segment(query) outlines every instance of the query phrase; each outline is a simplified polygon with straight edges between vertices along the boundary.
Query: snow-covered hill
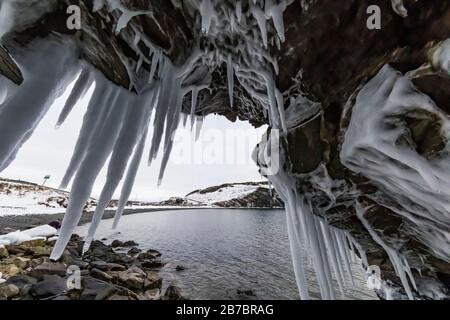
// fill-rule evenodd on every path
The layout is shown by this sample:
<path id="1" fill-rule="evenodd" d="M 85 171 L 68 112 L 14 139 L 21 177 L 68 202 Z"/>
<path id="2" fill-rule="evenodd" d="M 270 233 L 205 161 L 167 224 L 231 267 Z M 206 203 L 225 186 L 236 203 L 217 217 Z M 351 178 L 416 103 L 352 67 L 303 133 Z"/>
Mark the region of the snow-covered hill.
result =
<path id="1" fill-rule="evenodd" d="M 51 214 L 64 212 L 67 206 L 69 193 L 65 191 L 39 185 L 24 181 L 4 179 L 0 179 L 0 216 L 11 215 L 40 214 Z M 86 205 L 89 207 L 95 204 L 92 198 Z"/>
<path id="2" fill-rule="evenodd" d="M 264 182 L 248 182 L 246 183 L 224 184 L 222 185 L 211 187 L 201 190 L 196 190 L 190 193 L 183 198 L 172 198 L 159 204 L 164 205 L 197 206 L 231 207 L 236 208 L 260 208 L 283 207 L 283 203 L 275 192 L 274 190 L 270 190 L 269 185 Z"/>

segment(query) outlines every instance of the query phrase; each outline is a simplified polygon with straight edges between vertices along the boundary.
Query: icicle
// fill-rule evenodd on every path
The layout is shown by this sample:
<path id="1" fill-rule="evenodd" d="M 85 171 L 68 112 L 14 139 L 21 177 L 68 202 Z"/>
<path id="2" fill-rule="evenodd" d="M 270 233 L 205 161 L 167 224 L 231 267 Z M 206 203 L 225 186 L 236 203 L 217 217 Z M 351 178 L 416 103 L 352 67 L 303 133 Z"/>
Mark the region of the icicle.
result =
<path id="1" fill-rule="evenodd" d="M 284 1 L 282 1 L 278 4 L 274 4 L 274 0 L 266 0 L 265 3 L 265 12 L 266 16 L 271 17 L 273 21 L 276 30 L 279 38 L 281 42 L 285 42 L 285 35 L 283 17 L 283 12 L 286 8 Z"/>
<path id="2" fill-rule="evenodd" d="M 408 12 L 403 3 L 403 0 L 391 0 L 391 4 L 393 9 L 395 13 L 404 18 L 408 16 Z"/>
<path id="3" fill-rule="evenodd" d="M 236 16 L 239 23 L 241 22 L 242 14 L 242 5 L 240 0 L 238 0 L 236 4 Z"/>
<path id="4" fill-rule="evenodd" d="M 77 173 L 72 186 L 67 209 L 63 220 L 58 239 L 53 249 L 50 259 L 55 260 L 59 259 L 65 248 L 70 238 L 73 231 L 79 222 L 84 206 L 90 195 L 95 181 L 99 173 L 111 152 L 123 122 L 123 116 L 126 109 L 123 106 L 129 93 L 127 92 L 121 92 L 116 95 L 116 99 L 114 99 L 113 106 L 105 119 L 100 131 L 98 135 L 94 136 L 85 157 L 82 162 Z"/>
<path id="5" fill-rule="evenodd" d="M 203 124 L 203 117 L 200 116 L 196 118 L 196 128 L 195 137 L 195 141 L 198 141 L 199 137 L 200 137 L 201 131 Z"/>
<path id="6" fill-rule="evenodd" d="M 22 67 L 25 80 L 17 90 L 7 96 L 0 109 L 0 172 L 6 168 L 13 160 L 22 146 L 32 134 L 39 123 L 55 100 L 61 95 L 77 74 L 79 70 L 79 66 L 74 56 L 72 43 L 47 40 L 34 44 L 32 49 L 22 56 L 18 54 L 15 58 Z"/>
<path id="7" fill-rule="evenodd" d="M 348 276 L 352 285 L 354 285 L 353 275 L 350 262 L 350 258 L 349 254 L 348 247 L 345 240 L 343 232 L 340 230 L 336 230 L 336 235 L 338 240 L 338 244 L 341 249 L 342 247 L 343 252 L 342 253 L 342 257 L 344 260 L 344 262 L 348 271 Z"/>
<path id="8" fill-rule="evenodd" d="M 304 257 L 303 252 L 304 250 L 303 245 L 298 234 L 296 235 L 298 228 L 297 228 L 292 216 L 294 211 L 292 207 L 291 209 L 292 202 L 289 197 L 285 202 L 288 207 L 286 211 L 288 232 L 290 243 L 291 254 L 293 259 L 294 272 L 296 277 L 297 285 L 301 299 L 304 300 L 309 300 L 308 287 L 304 267 Z"/>
<path id="9" fill-rule="evenodd" d="M 166 119 L 172 96 L 172 90 L 174 86 L 175 78 L 175 71 L 173 66 L 167 58 L 164 64 L 164 68 L 162 77 L 163 81 L 161 90 L 160 95 L 156 109 L 154 121 L 154 127 L 153 134 L 149 156 L 149 165 L 156 158 L 160 145 L 164 131 L 164 126 Z"/>
<path id="10" fill-rule="evenodd" d="M 272 77 L 272 76 L 267 72 L 262 73 L 266 83 L 267 93 L 269 105 L 269 117 L 270 123 L 273 128 L 278 129 L 279 127 L 279 118 L 278 105 L 275 90 L 276 90 L 274 81 Z"/>
<path id="11" fill-rule="evenodd" d="M 136 66 L 135 72 L 138 73 L 141 67 L 143 62 L 143 58 L 142 55 L 140 55 L 137 63 Z"/>
<path id="12" fill-rule="evenodd" d="M 75 147 L 68 167 L 60 185 L 61 190 L 66 188 L 79 166 L 85 155 L 96 129 L 106 113 L 110 102 L 110 92 L 108 89 L 108 85 L 103 81 L 96 81 L 95 88 L 84 117 L 83 122 Z"/>
<path id="13" fill-rule="evenodd" d="M 89 89 L 92 85 L 94 81 L 92 74 L 88 68 L 84 68 L 81 73 L 76 82 L 69 97 L 68 98 L 61 112 L 57 121 L 56 127 L 60 127 L 64 122 L 67 117 L 70 113 L 77 102 L 83 98 L 85 94 Z"/>
<path id="14" fill-rule="evenodd" d="M 343 297 L 345 294 L 344 274 L 341 265 L 338 261 L 338 257 L 337 252 L 335 245 L 335 244 L 332 240 L 330 233 L 329 227 L 327 223 L 323 221 L 320 221 L 321 226 L 323 234 L 324 234 L 324 239 L 330 255 L 333 267 L 335 273 L 339 288 Z"/>
<path id="15" fill-rule="evenodd" d="M 227 61 L 227 72 L 228 88 L 228 92 L 230 104 L 230 107 L 233 108 L 233 100 L 234 80 L 234 76 L 233 63 L 231 59 L 231 57 L 229 54 Z"/>
<path id="16" fill-rule="evenodd" d="M 153 53 L 153 54 L 150 71 L 149 76 L 149 83 L 152 83 L 153 81 L 157 66 L 159 62 L 161 53 L 160 52 L 159 50 L 155 50 Z"/>
<path id="17" fill-rule="evenodd" d="M 191 109 L 190 117 L 191 119 L 191 131 L 193 127 L 195 122 L 195 114 L 197 102 L 199 92 L 197 87 L 194 87 L 192 90 Z"/>
<path id="18" fill-rule="evenodd" d="M 89 248 L 99 224 L 102 218 L 103 214 L 123 176 L 130 157 L 133 152 L 134 146 L 138 144 L 144 128 L 147 127 L 152 107 L 148 102 L 153 99 L 146 94 L 138 97 L 131 97 L 134 101 L 128 109 L 126 120 L 120 131 L 119 135 L 112 154 L 107 173 L 107 179 L 98 201 L 85 241 L 83 252 L 86 252 Z"/>
<path id="19" fill-rule="evenodd" d="M 268 47 L 268 42 L 266 26 L 266 19 L 263 11 L 260 7 L 256 5 L 251 5 L 251 10 L 252 14 L 256 20 L 261 33 L 261 36 L 263 41 L 264 47 Z"/>
<path id="20" fill-rule="evenodd" d="M 374 231 L 372 227 L 369 223 L 364 216 L 365 211 L 362 207 L 360 203 L 356 203 L 356 212 L 357 216 L 372 237 L 374 241 L 378 243 L 384 249 L 388 255 L 391 262 L 396 272 L 399 277 L 409 299 L 414 301 L 414 297 L 405 274 L 405 269 L 406 269 L 403 265 L 402 261 L 395 250 L 386 245 L 379 235 Z"/>
<path id="21" fill-rule="evenodd" d="M 138 145 L 135 149 L 133 157 L 129 166 L 127 174 L 122 188 L 117 210 L 114 219 L 112 228 L 115 230 L 117 227 L 123 214 L 124 209 L 131 193 L 132 189 L 141 160 L 143 153 L 145 145 L 147 134 L 147 128 L 143 134 Z"/>
<path id="22" fill-rule="evenodd" d="M 280 93 L 278 89 L 275 89 L 276 100 L 277 102 L 277 107 L 281 124 L 282 128 L 284 133 L 287 134 L 288 129 L 287 128 L 285 112 L 283 95 Z"/>
<path id="23" fill-rule="evenodd" d="M 202 33 L 207 35 L 209 32 L 213 15 L 214 11 L 214 7 L 211 1 L 212 0 L 202 0 L 200 7 L 201 19 L 202 17 L 201 27 Z"/>
<path id="24" fill-rule="evenodd" d="M 94 12 L 96 12 L 103 8 L 105 4 L 104 0 L 94 0 L 93 11 Z"/>
<path id="25" fill-rule="evenodd" d="M 313 217 L 314 224 L 315 228 L 315 233 L 317 234 L 319 247 L 320 249 L 320 253 L 322 257 L 323 265 L 324 265 L 325 277 L 324 282 L 325 280 L 328 287 L 329 295 L 329 299 L 334 300 L 335 300 L 335 296 L 333 283 L 333 279 L 331 273 L 330 263 L 328 258 L 327 251 L 325 244 L 324 236 L 321 228 L 319 218 Z"/>

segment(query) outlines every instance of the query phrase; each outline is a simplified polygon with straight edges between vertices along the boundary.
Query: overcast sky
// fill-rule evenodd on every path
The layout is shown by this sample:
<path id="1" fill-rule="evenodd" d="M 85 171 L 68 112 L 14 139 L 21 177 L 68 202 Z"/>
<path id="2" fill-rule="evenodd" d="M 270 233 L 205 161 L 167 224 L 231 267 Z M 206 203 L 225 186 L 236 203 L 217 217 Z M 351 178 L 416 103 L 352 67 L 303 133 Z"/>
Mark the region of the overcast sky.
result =
<path id="1" fill-rule="evenodd" d="M 183 196 L 193 190 L 227 182 L 262 181 L 257 168 L 251 159 L 251 152 L 266 128 L 255 129 L 246 122 L 231 123 L 223 117 L 211 115 L 206 118 L 198 142 L 194 141 L 195 134 L 186 129 L 180 129 L 177 134 L 171 159 L 168 165 L 164 179 L 160 187 L 156 187 L 160 163 L 159 157 L 149 168 L 147 164 L 147 157 L 149 149 L 148 142 L 132 194 L 130 199 L 149 200 L 161 200 L 173 196 Z M 0 173 L 1 177 L 25 180 L 41 184 L 45 175 L 52 175 L 47 185 L 54 187 L 58 187 L 70 160 L 81 125 L 84 112 L 86 110 L 92 88 L 83 100 L 79 102 L 66 121 L 57 131 L 54 125 L 68 95 L 68 91 L 55 102 L 32 136 L 23 146 L 14 162 L 5 170 Z M 106 166 L 95 183 L 93 196 L 98 197 L 105 180 Z"/>

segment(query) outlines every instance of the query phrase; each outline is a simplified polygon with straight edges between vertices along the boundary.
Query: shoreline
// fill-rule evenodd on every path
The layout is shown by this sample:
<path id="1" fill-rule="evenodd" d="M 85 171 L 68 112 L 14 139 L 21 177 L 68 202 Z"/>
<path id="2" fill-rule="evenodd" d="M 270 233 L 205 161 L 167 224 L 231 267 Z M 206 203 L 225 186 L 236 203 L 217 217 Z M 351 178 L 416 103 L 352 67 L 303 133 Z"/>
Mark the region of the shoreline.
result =
<path id="1" fill-rule="evenodd" d="M 51 214 L 37 214 L 15 215 L 10 215 L 0 216 L 0 235 L 2 230 L 10 228 L 16 230 L 20 230 L 34 226 L 37 226 L 49 223 L 56 220 L 62 220 L 65 214 L 66 213 L 55 213 Z M 144 213 L 148 213 L 164 211 L 183 210 L 194 210 L 199 209 L 203 210 L 208 209 L 218 209 L 247 210 L 284 210 L 284 208 L 268 208 L 246 207 L 208 207 L 204 206 L 192 207 L 171 207 L 157 207 L 153 208 L 149 207 L 145 208 L 127 209 L 124 210 L 123 216 Z M 78 225 L 80 226 L 91 222 L 94 211 L 89 211 L 83 213 Z M 106 220 L 114 218 L 115 213 L 115 209 L 107 209 L 104 214 L 102 220 Z"/>

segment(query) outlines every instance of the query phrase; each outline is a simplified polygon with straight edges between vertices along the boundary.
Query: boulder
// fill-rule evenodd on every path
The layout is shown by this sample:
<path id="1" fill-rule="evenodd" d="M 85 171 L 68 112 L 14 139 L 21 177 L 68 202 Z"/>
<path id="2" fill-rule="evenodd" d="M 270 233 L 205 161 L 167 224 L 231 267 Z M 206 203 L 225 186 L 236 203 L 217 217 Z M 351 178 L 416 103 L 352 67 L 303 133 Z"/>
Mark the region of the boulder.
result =
<path id="1" fill-rule="evenodd" d="M 159 288 L 153 288 L 155 289 L 150 289 L 145 291 L 144 294 L 144 299 L 149 300 L 158 300 L 160 298 L 161 292 Z"/>
<path id="2" fill-rule="evenodd" d="M 82 289 L 80 297 L 81 300 L 105 300 L 119 291 L 119 289 L 114 285 L 104 281 L 94 278 L 90 276 L 82 277 Z"/>
<path id="3" fill-rule="evenodd" d="M 162 286 L 162 279 L 159 275 L 158 273 L 151 271 L 147 273 L 145 278 L 144 281 L 144 290 L 156 289 L 160 289 Z"/>
<path id="4" fill-rule="evenodd" d="M 112 281 L 113 277 L 107 273 L 103 271 L 96 268 L 93 268 L 90 272 L 91 276 L 92 276 L 98 279 L 109 282 Z"/>
<path id="5" fill-rule="evenodd" d="M 4 284 L 0 285 L 0 299 L 3 298 L 9 299 L 18 295 L 19 295 L 20 291 L 18 287 L 12 284 Z"/>
<path id="6" fill-rule="evenodd" d="M 160 257 L 162 255 L 158 250 L 152 249 L 150 249 L 145 252 L 148 254 L 150 254 L 156 257 Z"/>
<path id="7" fill-rule="evenodd" d="M 43 279 L 44 275 L 50 275 L 65 276 L 67 273 L 67 268 L 64 264 L 60 263 L 48 262 L 44 262 L 43 264 L 39 265 L 35 268 L 29 273 L 32 277 L 34 277 L 38 279 Z"/>
<path id="8" fill-rule="evenodd" d="M 33 257 L 35 258 L 44 257 L 48 257 L 51 255 L 52 249 L 51 247 L 47 246 L 37 246 L 30 249 L 33 251 Z"/>
<path id="9" fill-rule="evenodd" d="M 46 298 L 50 297 L 64 294 L 67 290 L 67 280 L 58 276 L 54 275 L 49 275 L 47 274 L 43 276 L 43 280 L 39 282 L 32 287 L 30 291 L 31 295 L 39 299 Z"/>
<path id="10" fill-rule="evenodd" d="M 127 254 L 133 256 L 137 255 L 142 251 L 139 248 L 135 247 L 134 247 L 130 249 Z"/>
<path id="11" fill-rule="evenodd" d="M 186 268 L 184 266 L 178 265 L 175 267 L 176 272 L 177 271 L 184 271 Z"/>
<path id="12" fill-rule="evenodd" d="M 31 262 L 31 268 L 35 268 L 37 266 L 50 261 L 48 257 L 39 257 L 41 258 L 32 259 Z"/>
<path id="13" fill-rule="evenodd" d="M 172 285 L 167 288 L 163 297 L 164 300 L 184 300 L 184 298 L 181 293 L 181 290 L 177 287 Z"/>
<path id="14" fill-rule="evenodd" d="M 4 278 L 8 279 L 10 277 L 20 273 L 21 271 L 15 264 L 9 263 L 10 264 L 0 265 L 0 273 L 2 273 Z"/>
<path id="15" fill-rule="evenodd" d="M 141 261 L 141 266 L 145 268 L 151 269 L 156 268 L 160 268 L 164 266 L 164 263 L 159 260 L 146 260 L 142 262 Z"/>
<path id="16" fill-rule="evenodd" d="M 126 269 L 127 268 L 123 265 L 115 263 L 108 263 L 107 265 L 107 269 L 111 271 L 125 271 Z"/>
<path id="17" fill-rule="evenodd" d="M 90 264 L 93 268 L 104 271 L 108 270 L 108 265 L 105 261 L 99 260 L 97 260 L 90 263 Z"/>
<path id="18" fill-rule="evenodd" d="M 31 260 L 29 258 L 19 257 L 21 256 L 16 256 L 12 261 L 18 268 L 24 270 L 28 268 L 31 264 Z"/>
<path id="19" fill-rule="evenodd" d="M 141 290 L 144 286 L 144 278 L 141 274 L 137 273 L 132 273 L 125 271 L 119 273 L 119 282 L 123 285 L 132 290 Z"/>
<path id="20" fill-rule="evenodd" d="M 123 242 L 119 240 L 115 239 L 117 240 L 113 240 L 113 243 L 112 241 L 111 245 L 113 248 L 121 247 L 123 246 Z"/>
<path id="21" fill-rule="evenodd" d="M 9 253 L 7 248 L 5 246 L 1 245 L 0 246 L 0 259 L 6 258 L 9 257 Z"/>

